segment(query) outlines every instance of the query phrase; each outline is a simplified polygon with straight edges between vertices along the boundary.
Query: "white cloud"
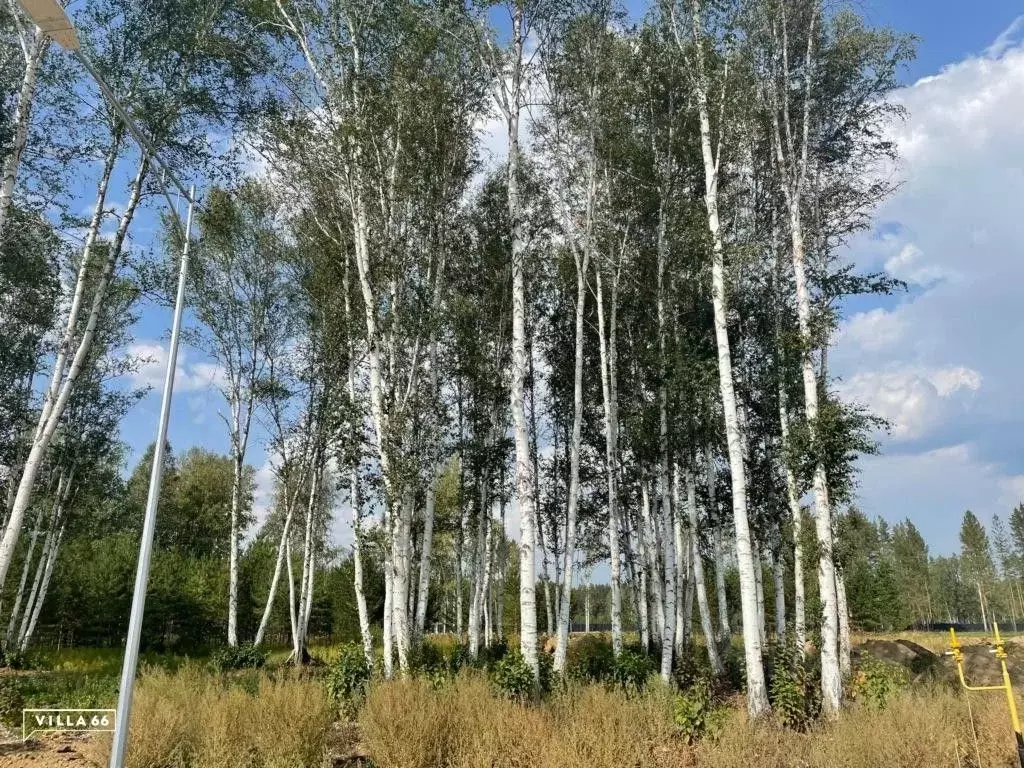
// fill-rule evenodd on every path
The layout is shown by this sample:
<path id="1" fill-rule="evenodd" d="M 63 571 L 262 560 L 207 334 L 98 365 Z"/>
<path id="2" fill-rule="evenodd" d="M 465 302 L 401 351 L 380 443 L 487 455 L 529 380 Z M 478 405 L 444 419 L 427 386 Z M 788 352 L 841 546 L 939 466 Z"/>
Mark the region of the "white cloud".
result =
<path id="1" fill-rule="evenodd" d="M 863 461 L 862 492 L 866 512 L 898 520 L 914 510 L 935 518 L 934 529 L 952 529 L 951 547 L 964 509 L 1007 512 L 1024 490 L 1024 452 L 1017 423 L 1024 412 L 1024 364 L 1017 353 L 1024 330 L 1019 286 L 1024 285 L 1024 105 L 1024 20 L 1022 16 L 984 52 L 964 59 L 893 94 L 893 100 L 907 110 L 907 120 L 892 125 L 888 133 L 902 156 L 896 172 L 901 184 L 893 196 L 879 205 L 875 218 L 879 228 L 853 242 L 850 255 L 862 270 L 882 270 L 909 283 L 909 293 L 858 307 L 843 327 L 830 361 L 843 393 L 871 406 L 895 424 L 887 455 Z"/>
<path id="2" fill-rule="evenodd" d="M 881 307 L 855 314 L 844 325 L 841 332 L 844 341 L 858 345 L 862 350 L 875 351 L 891 347 L 902 339 L 906 330 L 906 325 L 898 312 L 891 312 Z"/>
<path id="3" fill-rule="evenodd" d="M 929 286 L 942 280 L 955 276 L 955 272 L 939 265 L 926 263 L 922 251 L 914 243 L 905 243 L 899 251 L 885 262 L 884 269 L 891 275 L 912 285 L 923 286 Z"/>
<path id="4" fill-rule="evenodd" d="M 128 346 L 128 354 L 141 360 L 138 369 L 131 377 L 134 384 L 142 386 L 150 386 L 158 390 L 162 388 L 166 373 L 168 361 L 168 346 L 162 342 L 142 340 Z M 174 384 L 175 392 L 200 390 L 222 385 L 225 381 L 225 374 L 223 368 L 212 362 L 190 362 L 188 351 L 179 347 Z"/>
<path id="5" fill-rule="evenodd" d="M 928 370 L 910 367 L 884 371 L 869 371 L 857 373 L 848 380 L 839 383 L 839 391 L 845 398 L 867 405 L 871 410 L 891 423 L 893 438 L 897 440 L 919 439 L 925 436 L 952 413 L 963 401 L 952 398 L 963 390 L 975 392 L 981 388 L 982 376 L 976 371 L 961 366 Z"/>

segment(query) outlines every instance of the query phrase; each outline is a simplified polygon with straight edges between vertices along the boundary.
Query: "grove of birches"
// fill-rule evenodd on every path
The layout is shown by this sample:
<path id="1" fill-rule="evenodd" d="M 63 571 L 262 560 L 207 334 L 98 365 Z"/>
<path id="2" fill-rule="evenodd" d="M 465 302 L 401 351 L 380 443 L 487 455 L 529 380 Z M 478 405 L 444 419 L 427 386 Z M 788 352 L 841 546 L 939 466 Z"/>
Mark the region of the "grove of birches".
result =
<path id="1" fill-rule="evenodd" d="M 657 658 L 666 682 L 701 637 L 712 669 L 721 674 L 730 636 L 741 633 L 747 707 L 754 718 L 770 711 L 764 668 L 767 643 L 783 640 L 820 658 L 821 706 L 827 717 L 839 711 L 852 631 L 948 622 L 1014 621 L 1024 613 L 1024 506 L 986 528 L 968 511 L 959 556 L 933 557 L 911 521 L 890 526 L 857 508 L 857 455 L 876 452 L 885 422 L 838 395 L 828 359 L 848 296 L 903 291 L 900 281 L 850 267 L 849 239 L 873 226 L 872 209 L 899 183 L 899 161 L 886 129 L 905 115 L 889 98 L 914 50 L 913 36 L 870 26 L 856 10 L 811 0 L 661 0 L 629 13 L 610 0 L 82 0 L 70 9 L 82 46 L 168 169 L 196 187 L 183 341 L 209 372 L 218 413 L 196 429 L 230 450 L 174 445 L 166 455 L 142 640 L 147 650 L 283 644 L 301 664 L 317 637 L 357 642 L 386 677 L 403 675 L 426 633 L 456 633 L 472 658 L 505 638 L 536 677 L 548 651 L 555 673 L 565 668 L 569 632 L 602 626 L 617 654 L 634 642 Z M 0 480 L 4 489 L 0 557 L 0 638 L 7 654 L 56 645 L 124 645 L 154 447 L 132 461 L 119 432 L 126 419 L 156 430 L 155 409 L 141 410 L 140 369 L 156 364 L 132 342 L 142 312 L 168 327 L 187 207 L 78 63 L 7 0 L 0 9 L 0 155 Z M 258 509 L 252 454 L 258 440 L 268 457 L 274 488 Z"/>

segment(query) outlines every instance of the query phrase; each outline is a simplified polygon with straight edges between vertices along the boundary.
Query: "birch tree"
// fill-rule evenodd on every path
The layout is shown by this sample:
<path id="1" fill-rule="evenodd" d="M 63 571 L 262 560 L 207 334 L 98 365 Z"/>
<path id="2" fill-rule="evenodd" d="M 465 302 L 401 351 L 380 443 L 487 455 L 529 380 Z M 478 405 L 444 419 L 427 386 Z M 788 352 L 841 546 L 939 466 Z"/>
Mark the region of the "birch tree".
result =
<path id="1" fill-rule="evenodd" d="M 698 119 L 705 186 L 705 202 L 711 245 L 712 298 L 720 384 L 732 485 L 733 517 L 740 584 L 747 685 L 748 710 L 753 718 L 763 717 L 769 709 L 758 623 L 755 576 L 746 499 L 746 479 L 727 322 L 727 292 L 725 270 L 725 248 L 719 212 L 719 188 L 722 151 L 726 138 L 726 126 L 720 113 L 717 139 L 712 138 L 712 114 L 723 111 L 731 85 L 728 79 L 728 67 L 724 66 L 717 79 L 712 80 L 706 47 L 714 41 L 705 25 L 707 9 L 700 0 L 691 0 L 682 15 L 674 2 L 670 7 L 671 26 L 675 40 L 681 51 L 691 55 L 695 107 Z M 713 81 L 720 88 L 717 94 L 710 93 Z M 689 29 L 683 26 L 683 14 L 688 15 Z M 722 106 L 716 110 L 716 102 Z"/>
<path id="2" fill-rule="evenodd" d="M 268 190 L 252 182 L 244 182 L 234 191 L 213 190 L 199 216 L 202 240 L 190 273 L 193 305 L 204 330 L 200 342 L 219 367 L 217 386 L 228 405 L 228 415 L 221 415 L 228 430 L 234 473 L 232 485 L 227 632 L 228 646 L 237 646 L 238 578 L 239 539 L 247 520 L 249 500 L 243 497 L 245 464 L 253 421 L 268 370 L 268 356 L 280 356 L 280 349 L 289 339 L 279 318 L 286 316 L 286 305 L 293 297 L 283 283 L 281 268 L 285 247 L 275 226 L 276 206 Z"/>

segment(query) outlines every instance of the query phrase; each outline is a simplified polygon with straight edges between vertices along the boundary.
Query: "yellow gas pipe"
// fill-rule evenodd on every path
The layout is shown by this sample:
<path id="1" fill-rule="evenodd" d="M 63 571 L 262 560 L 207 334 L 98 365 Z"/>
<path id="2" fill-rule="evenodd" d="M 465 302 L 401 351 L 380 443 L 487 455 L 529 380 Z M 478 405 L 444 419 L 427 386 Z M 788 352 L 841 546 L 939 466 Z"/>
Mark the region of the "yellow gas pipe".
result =
<path id="1" fill-rule="evenodd" d="M 993 691 L 1000 690 L 1005 692 L 1012 726 L 1015 734 L 1019 765 L 1024 768 L 1024 737 L 1022 733 L 1015 699 L 1006 663 L 1007 656 L 1004 643 L 999 632 L 998 624 L 993 623 L 994 635 L 994 648 L 996 657 L 1000 662 L 1003 684 L 996 686 L 972 686 L 967 684 L 963 668 L 963 653 L 954 629 L 950 627 L 950 652 L 956 664 L 960 681 L 965 690 L 972 691 Z"/>

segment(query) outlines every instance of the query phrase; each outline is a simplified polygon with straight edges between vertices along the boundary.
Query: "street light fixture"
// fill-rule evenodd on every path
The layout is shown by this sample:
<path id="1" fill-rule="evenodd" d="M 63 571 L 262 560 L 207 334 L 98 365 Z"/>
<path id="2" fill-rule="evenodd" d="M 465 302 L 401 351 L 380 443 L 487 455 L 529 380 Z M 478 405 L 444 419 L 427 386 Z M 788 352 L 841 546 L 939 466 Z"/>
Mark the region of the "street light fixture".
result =
<path id="1" fill-rule="evenodd" d="M 179 343 L 187 277 L 190 237 L 194 208 L 194 187 L 186 190 L 173 172 L 160 161 L 154 146 L 134 122 L 124 107 L 82 50 L 73 25 L 63 8 L 54 0 L 19 0 L 23 8 L 35 24 L 63 48 L 73 53 L 84 66 L 145 154 L 166 176 L 188 202 L 188 207 L 173 315 L 168 360 L 162 395 L 160 412 L 141 541 L 130 618 L 121 674 L 110 768 L 123 768 L 126 755 L 131 705 L 136 672 L 162 474 L 163 460 Z M 162 190 L 180 227 L 180 220 L 165 187 Z"/>

